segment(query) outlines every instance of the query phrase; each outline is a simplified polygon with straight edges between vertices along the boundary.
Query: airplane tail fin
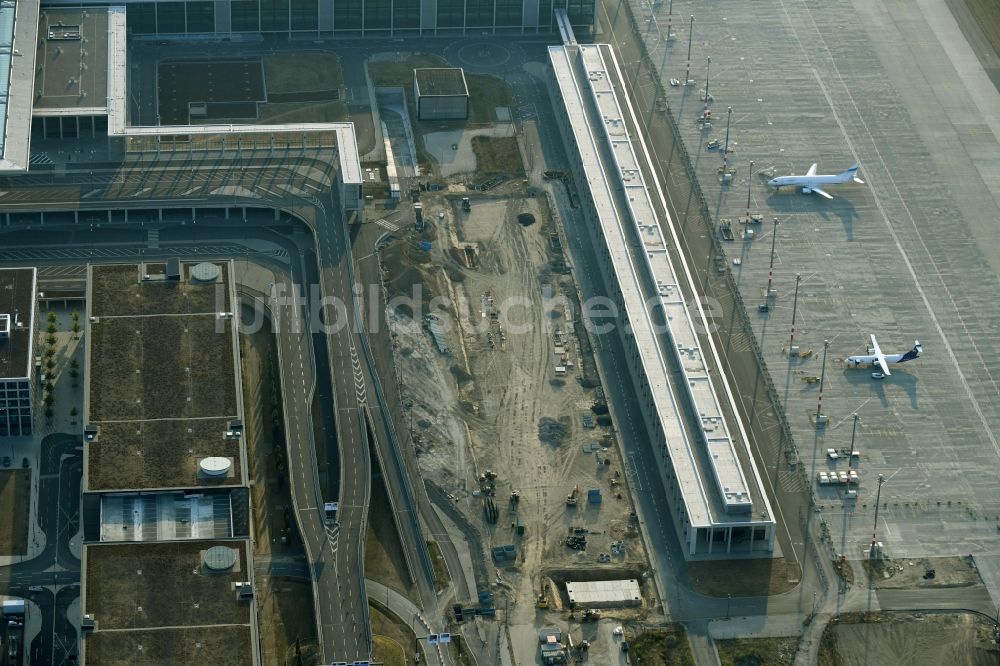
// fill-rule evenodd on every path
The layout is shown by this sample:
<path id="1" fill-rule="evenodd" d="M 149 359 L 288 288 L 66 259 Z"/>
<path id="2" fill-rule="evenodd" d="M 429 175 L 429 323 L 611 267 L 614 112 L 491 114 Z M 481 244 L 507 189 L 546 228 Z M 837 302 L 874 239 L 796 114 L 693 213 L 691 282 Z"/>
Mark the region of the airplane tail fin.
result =
<path id="1" fill-rule="evenodd" d="M 864 181 L 857 176 L 859 168 L 859 164 L 855 163 L 844 172 L 840 175 L 851 177 L 854 183 L 864 184 Z"/>
<path id="2" fill-rule="evenodd" d="M 900 361 L 900 362 L 904 362 L 909 360 L 913 360 L 919 357 L 923 350 L 919 340 L 915 340 L 914 346 L 911 350 L 904 354 Z"/>

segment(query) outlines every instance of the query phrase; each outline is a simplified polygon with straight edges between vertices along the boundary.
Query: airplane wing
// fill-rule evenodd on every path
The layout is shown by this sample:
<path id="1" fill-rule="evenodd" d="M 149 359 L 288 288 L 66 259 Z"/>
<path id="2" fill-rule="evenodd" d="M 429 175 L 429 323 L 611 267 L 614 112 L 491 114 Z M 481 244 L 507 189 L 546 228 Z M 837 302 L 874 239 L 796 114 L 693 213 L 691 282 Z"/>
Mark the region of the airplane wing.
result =
<path id="1" fill-rule="evenodd" d="M 807 173 L 806 176 L 813 176 L 815 175 L 817 170 L 818 164 L 814 163 L 810 168 Z"/>
<path id="2" fill-rule="evenodd" d="M 810 189 L 811 191 L 824 197 L 831 200 L 833 199 L 832 195 L 831 195 L 823 190 L 816 187 L 811 187 Z"/>
<path id="3" fill-rule="evenodd" d="M 891 375 L 883 353 L 882 352 L 873 333 L 870 337 L 872 345 L 873 354 L 883 373 L 887 376 Z"/>

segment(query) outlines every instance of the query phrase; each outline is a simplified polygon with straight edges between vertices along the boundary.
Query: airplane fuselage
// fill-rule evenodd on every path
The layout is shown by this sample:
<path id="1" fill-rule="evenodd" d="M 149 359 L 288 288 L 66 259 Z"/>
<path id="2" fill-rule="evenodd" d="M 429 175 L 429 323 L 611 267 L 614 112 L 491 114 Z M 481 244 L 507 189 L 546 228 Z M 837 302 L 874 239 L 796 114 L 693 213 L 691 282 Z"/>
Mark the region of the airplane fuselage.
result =
<path id="1" fill-rule="evenodd" d="M 800 187 L 803 194 L 815 193 L 827 199 L 833 199 L 833 196 L 824 190 L 824 186 L 854 182 L 864 184 L 858 176 L 859 165 L 855 164 L 842 173 L 836 174 L 816 174 L 817 165 L 813 164 L 805 175 L 793 175 L 776 177 L 768 181 L 768 185 L 778 190 L 782 187 Z"/>
<path id="2" fill-rule="evenodd" d="M 835 175 L 816 175 L 812 176 L 794 175 L 776 177 L 768 181 L 768 185 L 777 188 L 785 187 L 789 186 L 800 187 L 811 190 L 813 188 L 831 184 L 841 184 L 853 181 L 853 174 L 837 174 Z"/>
<path id="3" fill-rule="evenodd" d="M 872 366 L 877 364 L 877 357 L 873 354 L 871 355 L 857 355 L 848 357 L 844 362 L 850 367 L 863 367 Z M 899 363 L 911 360 L 917 356 L 913 356 L 908 358 L 909 352 L 905 354 L 889 354 L 884 356 L 886 363 L 891 364 Z"/>
<path id="4" fill-rule="evenodd" d="M 845 359 L 845 364 L 849 367 L 859 367 L 874 366 L 878 364 L 878 355 L 880 351 L 872 335 L 873 343 L 873 348 L 869 348 L 875 353 L 851 356 Z M 915 341 L 914 346 L 911 350 L 903 353 L 889 354 L 882 354 L 886 364 L 893 364 L 906 362 L 919 358 L 923 350 L 919 341 Z"/>

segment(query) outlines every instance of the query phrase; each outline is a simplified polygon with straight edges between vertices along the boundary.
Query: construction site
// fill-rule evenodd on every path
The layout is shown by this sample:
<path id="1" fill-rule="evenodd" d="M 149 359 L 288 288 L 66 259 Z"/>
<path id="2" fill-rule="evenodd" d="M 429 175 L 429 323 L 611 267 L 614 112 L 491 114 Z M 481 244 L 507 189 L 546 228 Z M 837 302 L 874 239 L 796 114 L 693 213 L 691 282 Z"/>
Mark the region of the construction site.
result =
<path id="1" fill-rule="evenodd" d="M 490 153 L 478 151 L 470 172 L 455 173 L 411 193 L 417 219 L 385 240 L 380 258 L 404 406 L 408 409 L 421 473 L 431 493 L 439 492 L 480 536 L 470 552 L 475 588 L 492 591 L 494 608 L 504 611 L 515 663 L 533 663 L 539 652 L 588 649 L 596 636 L 602 610 L 584 610 L 585 605 L 602 608 L 610 634 L 614 622 L 647 618 L 658 606 L 616 436 L 594 360 L 591 339 L 581 317 L 579 293 L 566 256 L 556 197 L 566 197 L 557 174 L 528 169 L 526 179 L 502 169 L 482 186 L 476 176 L 497 171 L 487 160 Z M 572 600 L 566 583 L 609 581 L 607 593 L 598 592 L 593 604 Z M 517 144 L 520 150 L 532 150 L 533 129 L 526 124 Z M 639 592 L 620 600 L 619 582 Z M 554 634 L 538 628 L 558 629 L 557 647 L 545 645 Z M 612 642 L 608 640 L 589 654 L 593 660 Z"/>

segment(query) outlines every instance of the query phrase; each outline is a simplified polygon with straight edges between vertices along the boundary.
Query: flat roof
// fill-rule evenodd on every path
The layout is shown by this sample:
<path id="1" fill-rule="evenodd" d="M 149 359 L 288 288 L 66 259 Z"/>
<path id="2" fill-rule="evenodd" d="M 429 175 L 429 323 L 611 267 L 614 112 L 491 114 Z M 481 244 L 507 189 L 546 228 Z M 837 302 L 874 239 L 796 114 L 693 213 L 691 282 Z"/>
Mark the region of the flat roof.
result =
<path id="1" fill-rule="evenodd" d="M 421 97 L 434 96 L 468 96 L 468 89 L 462 68 L 415 68 L 414 73 L 416 88 L 416 94 Z"/>
<path id="2" fill-rule="evenodd" d="M 31 121 L 34 97 L 36 46 L 39 9 L 39 0 L 0 0 L 0 155 L 0 172 L 24 172 L 28 167 Z"/>
<path id="3" fill-rule="evenodd" d="M 97 427 L 97 437 L 86 445 L 86 490 L 107 490 L 242 485 L 245 474 L 244 450 L 240 439 L 224 439 L 229 419 L 241 419 L 235 320 L 229 316 L 232 298 L 227 262 L 207 262 L 219 269 L 216 283 L 193 283 L 191 270 L 200 262 L 182 262 L 180 280 L 143 279 L 140 265 L 89 266 L 85 422 Z M 218 479 L 199 478 L 198 462 L 213 455 L 232 459 L 232 474 Z"/>
<path id="4" fill-rule="evenodd" d="M 40 13 L 38 26 L 37 67 L 33 116 L 62 115 L 106 115 L 108 111 L 108 55 L 109 11 L 104 7 L 68 8 L 45 7 Z"/>
<path id="5" fill-rule="evenodd" d="M 169 666 L 175 664 L 253 664 L 250 627 L 238 626 L 217 626 L 205 631 L 200 627 L 145 630 L 134 630 L 123 632 L 95 632 L 85 638 L 87 662 L 95 664 L 127 664 L 131 666 Z"/>
<path id="6" fill-rule="evenodd" d="M 649 389 L 690 523 L 696 527 L 737 522 L 774 522 L 761 488 L 754 486 L 754 494 L 763 504 L 755 514 L 747 512 L 752 508 L 751 491 L 714 388 L 697 335 L 671 260 L 658 216 L 643 175 L 645 167 L 634 152 L 625 118 L 599 46 L 566 47 L 549 47 L 550 59 L 566 108 L 610 256 Z M 671 383 L 676 380 L 670 364 L 671 357 L 680 369 L 681 380 L 676 384 L 677 393 L 685 398 L 698 431 L 694 437 L 686 425 L 685 407 L 677 403 Z M 589 124 L 588 107 L 601 119 L 595 132 Z M 660 334 L 663 325 L 654 323 L 654 317 L 666 324 L 667 335 Z M 629 252 L 638 243 L 642 252 Z M 578 78 L 576 64 L 584 70 Z"/>
<path id="7" fill-rule="evenodd" d="M 716 489 L 728 510 L 751 509 L 750 492 L 709 374 L 708 367 L 697 336 L 692 317 L 667 250 L 667 245 L 626 126 L 622 109 L 612 84 L 602 52 L 598 46 L 580 46 L 580 53 L 590 85 L 593 100 L 602 117 L 605 138 L 612 149 L 613 161 L 618 170 L 617 179 L 623 186 L 631 219 L 622 223 L 632 224 L 645 252 L 634 254 L 643 258 L 633 270 L 647 271 L 657 287 L 656 299 L 666 318 L 667 336 L 656 336 L 660 346 L 670 346 L 681 370 L 681 383 L 698 418 L 696 437 L 704 440 L 709 452 L 709 466 Z M 669 365 L 662 368 L 665 377 L 670 375 Z M 665 361 L 668 354 L 659 357 Z"/>
<path id="8" fill-rule="evenodd" d="M 184 492 L 107 493 L 100 496 L 100 542 L 126 542 L 225 539 L 233 537 L 232 497 L 228 491 Z"/>
<path id="9" fill-rule="evenodd" d="M 566 582 L 567 593 L 571 604 L 590 605 L 606 604 L 613 605 L 637 605 L 642 603 L 641 590 L 638 581 L 634 579 L 626 579 L 622 580 L 607 580 L 576 582 Z"/>
<path id="10" fill-rule="evenodd" d="M 339 178 L 343 183 L 359 185 L 363 183 L 354 124 L 350 122 L 328 123 L 298 123 L 278 125 L 250 124 L 206 124 L 179 126 L 134 126 L 128 123 L 127 101 L 127 30 L 126 11 L 124 6 L 107 7 L 108 15 L 108 132 L 109 136 L 134 137 L 154 137 L 190 134 L 195 135 L 235 135 L 242 134 L 263 135 L 267 134 L 329 132 L 335 133 L 339 166 Z"/>
<path id="11" fill-rule="evenodd" d="M 137 264 L 94 265 L 91 272 L 89 300 L 90 316 L 102 318 L 109 317 L 147 316 L 161 314 L 205 314 L 231 310 L 228 264 L 220 261 L 221 274 L 218 282 L 209 284 L 192 283 L 190 279 L 191 268 L 199 262 L 184 262 L 180 281 L 153 280 L 147 281 L 143 280 L 144 275 Z"/>
<path id="12" fill-rule="evenodd" d="M 36 268 L 16 268 L 12 269 L 0 269 L 0 318 L 5 319 L 0 324 L 0 331 L 9 331 L 8 336 L 0 339 L 0 379 L 25 379 L 31 377 L 33 336 L 34 328 L 36 277 Z"/>
<path id="13" fill-rule="evenodd" d="M 241 442 L 239 438 L 225 438 L 229 418 L 206 418 L 202 419 L 175 419 L 97 423 L 98 433 L 94 440 L 87 442 L 88 456 L 88 491 L 98 491 L 161 488 L 188 488 L 242 485 Z M 221 477 L 210 477 L 199 474 L 199 461 L 209 457 L 225 457 L 233 463 L 230 473 Z"/>
<path id="14" fill-rule="evenodd" d="M 93 639 L 105 632 L 122 639 L 134 633 L 138 636 L 151 629 L 193 627 L 206 636 L 226 637 L 225 643 L 236 654 L 248 648 L 252 618 L 249 603 L 238 601 L 234 585 L 252 579 L 245 540 L 212 540 L 159 543 L 93 544 L 85 545 L 84 595 L 84 612 L 93 615 L 97 630 L 86 639 L 88 662 L 105 664 L 92 651 L 95 642 L 99 649 L 115 649 Z M 203 564 L 204 552 L 217 545 L 235 551 L 235 565 L 224 572 L 210 569 Z M 220 663 L 253 663 L 226 658 Z M 227 630 L 232 626 L 242 627 L 241 631 L 231 633 Z"/>

